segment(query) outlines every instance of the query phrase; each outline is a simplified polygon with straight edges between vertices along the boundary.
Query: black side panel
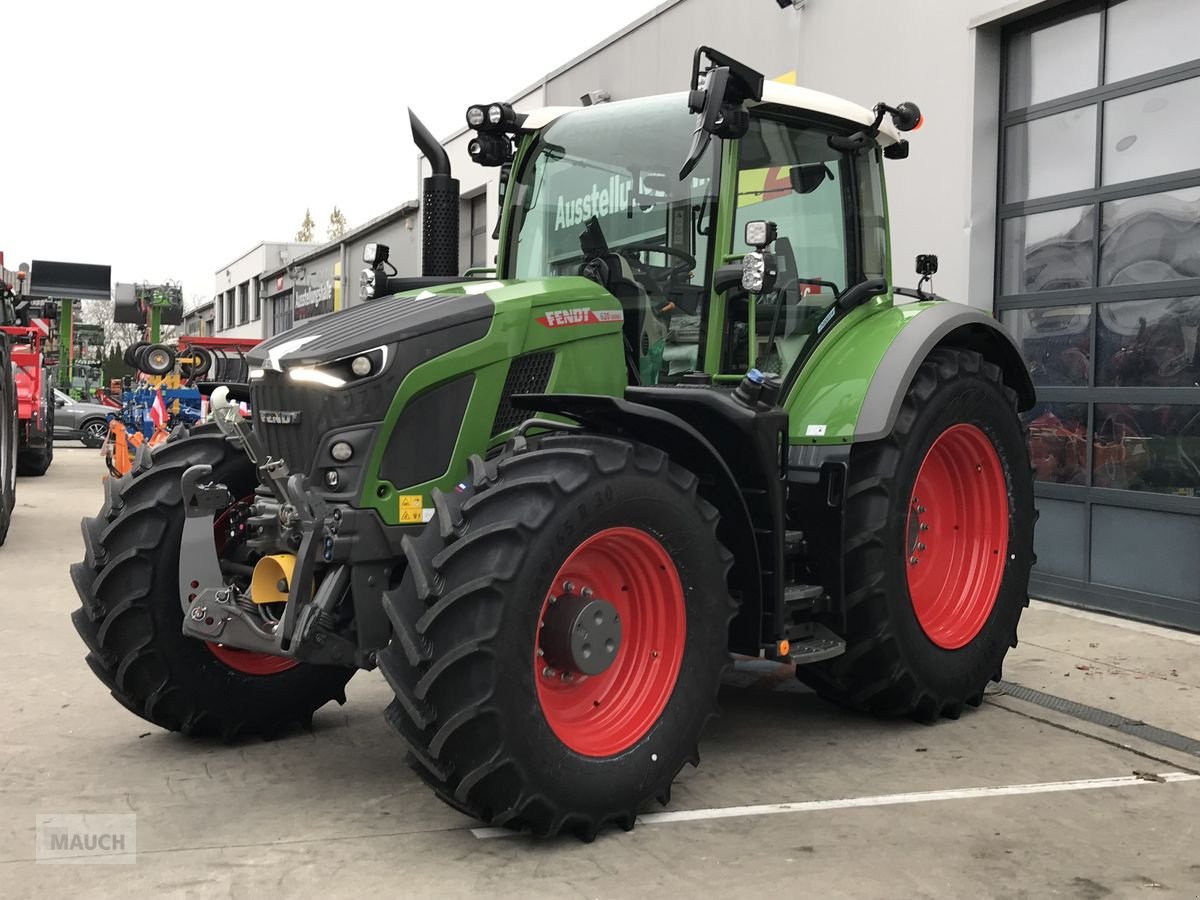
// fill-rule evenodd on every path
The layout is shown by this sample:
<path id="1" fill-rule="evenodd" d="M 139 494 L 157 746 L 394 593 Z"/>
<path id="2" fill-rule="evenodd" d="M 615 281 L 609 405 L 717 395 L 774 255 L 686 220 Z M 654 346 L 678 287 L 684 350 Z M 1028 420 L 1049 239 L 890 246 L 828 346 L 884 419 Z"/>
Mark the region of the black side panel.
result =
<path id="1" fill-rule="evenodd" d="M 318 443 L 330 431 L 383 420 L 404 378 L 421 363 L 483 337 L 490 326 L 490 318 L 423 333 L 419 339 L 405 338 L 389 346 L 388 355 L 391 363 L 383 373 L 359 383 L 335 389 L 294 381 L 277 372 L 269 371 L 251 384 L 250 391 L 255 430 L 269 455 L 286 461 L 291 471 L 312 474 Z M 300 413 L 299 418 L 291 417 L 289 424 L 266 423 L 261 415 L 263 411 Z"/>
<path id="2" fill-rule="evenodd" d="M 518 357 L 512 361 L 504 385 L 491 432 L 493 437 L 516 426 L 529 417 L 529 413 L 513 406 L 512 397 L 517 394 L 533 394 L 545 391 L 551 375 L 556 355 L 551 351 L 544 351 Z"/>
<path id="3" fill-rule="evenodd" d="M 740 601 L 740 610 L 730 626 L 730 650 L 757 656 L 763 637 L 763 580 L 759 578 L 762 567 L 754 520 L 738 481 L 727 462 L 706 435 L 675 413 L 639 402 L 599 395 L 520 395 L 514 402 L 522 408 L 566 416 L 593 430 L 646 443 L 666 451 L 671 459 L 698 476 L 700 493 L 721 512 L 717 537 L 736 557 L 729 584 Z"/>
<path id="4" fill-rule="evenodd" d="M 379 475 L 401 489 L 429 481 L 446 473 L 459 434 L 474 383 L 474 374 L 468 374 L 421 394 L 406 406 L 393 430 L 382 461 Z"/>

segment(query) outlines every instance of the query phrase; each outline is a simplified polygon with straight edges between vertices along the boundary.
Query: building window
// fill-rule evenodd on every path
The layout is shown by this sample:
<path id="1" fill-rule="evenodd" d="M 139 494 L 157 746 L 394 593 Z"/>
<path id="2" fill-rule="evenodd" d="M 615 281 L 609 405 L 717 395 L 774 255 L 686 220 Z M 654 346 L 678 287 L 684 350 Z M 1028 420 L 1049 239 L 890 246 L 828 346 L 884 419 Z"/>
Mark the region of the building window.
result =
<path id="1" fill-rule="evenodd" d="M 250 295 L 252 314 L 252 321 L 258 321 L 261 319 L 261 300 L 258 288 L 258 281 L 253 279 L 247 283 L 247 289 Z"/>
<path id="2" fill-rule="evenodd" d="M 272 335 L 277 335 L 292 329 L 294 321 L 293 292 L 289 290 L 272 299 Z"/>
<path id="3" fill-rule="evenodd" d="M 242 283 L 235 288 L 238 313 L 237 324 L 246 324 L 249 320 L 249 310 L 248 283 Z"/>
<path id="4" fill-rule="evenodd" d="M 1200 106 L 1200 47 L 1192 38 L 1200 26 L 1200 5 L 1192 0 L 1110 0 L 1062 7 L 1006 30 L 1001 127 L 1001 183 L 998 207 L 996 312 L 1020 344 L 1038 392 L 1038 405 L 1029 416 L 1030 446 L 1042 516 L 1035 583 L 1042 595 L 1098 604 L 1170 623 L 1200 627 L 1200 581 L 1182 591 L 1171 560 L 1196 558 L 1180 541 L 1200 527 L 1200 135 L 1193 110 Z M 1122 559 L 1136 573 L 1137 591 L 1116 591 L 1112 563 Z M 1159 550 L 1131 553 L 1134 544 Z"/>

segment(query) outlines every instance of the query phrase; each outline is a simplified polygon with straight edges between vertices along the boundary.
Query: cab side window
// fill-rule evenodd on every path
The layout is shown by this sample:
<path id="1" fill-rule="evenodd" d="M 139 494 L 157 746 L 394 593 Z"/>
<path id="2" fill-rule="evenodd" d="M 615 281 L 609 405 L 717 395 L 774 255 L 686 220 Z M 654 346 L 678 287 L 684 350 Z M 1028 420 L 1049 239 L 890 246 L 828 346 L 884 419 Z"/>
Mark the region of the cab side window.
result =
<path id="1" fill-rule="evenodd" d="M 736 373 L 752 366 L 785 374 L 800 357 L 839 293 L 860 279 L 857 219 L 848 219 L 847 211 L 854 209 L 855 159 L 828 146 L 830 132 L 819 127 L 755 117 L 746 136 L 739 143 L 737 202 L 732 252 L 741 253 L 754 249 L 744 243 L 744 223 L 761 219 L 777 223 L 779 236 L 774 248 L 780 271 L 774 290 L 745 303 L 733 303 L 727 315 L 730 329 L 722 370 Z"/>

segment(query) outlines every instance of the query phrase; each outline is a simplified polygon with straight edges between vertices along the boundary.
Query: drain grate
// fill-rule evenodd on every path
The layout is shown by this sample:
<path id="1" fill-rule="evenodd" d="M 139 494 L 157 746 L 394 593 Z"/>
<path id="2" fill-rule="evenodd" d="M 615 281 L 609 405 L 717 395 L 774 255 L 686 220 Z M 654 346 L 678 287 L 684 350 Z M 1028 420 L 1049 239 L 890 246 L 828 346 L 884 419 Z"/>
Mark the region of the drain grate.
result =
<path id="1" fill-rule="evenodd" d="M 998 686 L 999 692 L 1081 720 L 1112 728 L 1127 735 L 1134 736 L 1158 745 L 1200 757 L 1200 740 L 1161 728 L 1105 710 L 1083 704 L 1007 681 L 999 681 Z"/>

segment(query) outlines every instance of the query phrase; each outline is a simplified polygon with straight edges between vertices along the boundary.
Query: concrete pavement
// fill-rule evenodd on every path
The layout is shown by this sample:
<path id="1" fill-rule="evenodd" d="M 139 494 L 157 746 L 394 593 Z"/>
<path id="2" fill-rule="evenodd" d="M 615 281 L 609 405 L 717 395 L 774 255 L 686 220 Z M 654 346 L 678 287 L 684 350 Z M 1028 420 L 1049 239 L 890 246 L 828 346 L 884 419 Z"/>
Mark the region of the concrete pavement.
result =
<path id="1" fill-rule="evenodd" d="M 831 708 L 800 687 L 788 673 L 757 664 L 735 671 L 723 692 L 724 715 L 702 743 L 703 765 L 680 774 L 669 811 L 717 811 L 754 804 L 809 803 L 786 812 L 641 824 L 633 833 L 608 832 L 594 842 L 477 837 L 475 823 L 439 803 L 405 766 L 403 748 L 380 716 L 390 694 L 377 673 L 361 673 L 349 684 L 349 704 L 318 711 L 313 732 L 228 745 L 168 735 L 119 707 L 87 668 L 68 615 L 77 605 L 66 567 L 82 555 L 77 520 L 100 507 L 103 466 L 97 452 L 63 446 L 45 479 L 21 479 L 12 535 L 0 554 L 0 627 L 0 896 L 176 897 L 349 896 L 691 897 L 763 892 L 831 897 L 1200 897 L 1200 780 L 1089 782 L 1141 773 L 1200 773 L 1200 758 L 1005 696 L 990 695 L 981 709 L 933 726 L 878 721 Z M 1035 603 L 1022 622 L 1020 647 L 1009 656 L 1005 679 L 1200 738 L 1200 639 Z M 137 857 L 134 865 L 46 865 L 33 862 L 35 813 L 130 812 L 137 814 Z M 1015 785 L 1042 785 L 1036 793 L 1006 795 L 984 790 Z"/>

